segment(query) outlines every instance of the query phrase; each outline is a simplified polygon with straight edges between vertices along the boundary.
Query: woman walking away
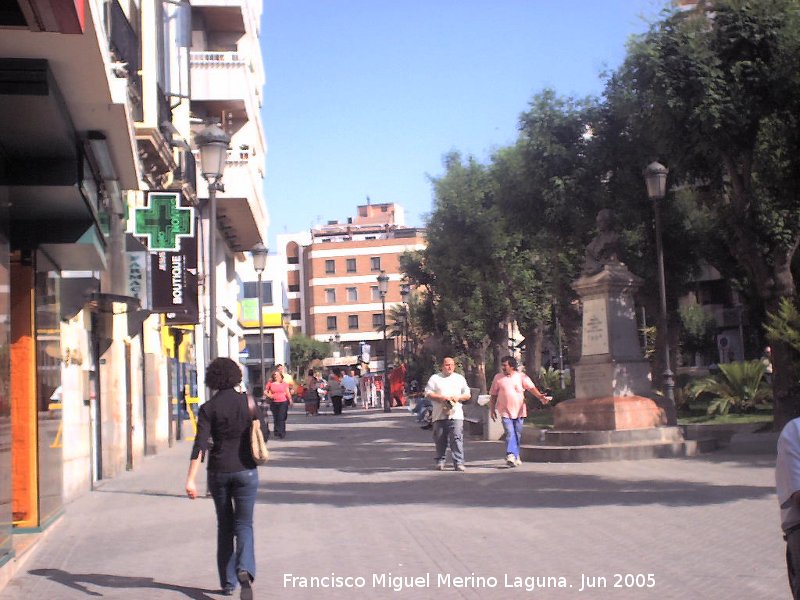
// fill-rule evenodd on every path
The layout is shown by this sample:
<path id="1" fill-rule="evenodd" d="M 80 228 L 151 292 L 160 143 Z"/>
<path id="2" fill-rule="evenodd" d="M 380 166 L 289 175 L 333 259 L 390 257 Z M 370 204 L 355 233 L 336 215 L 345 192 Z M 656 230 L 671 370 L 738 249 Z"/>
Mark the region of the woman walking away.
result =
<path id="1" fill-rule="evenodd" d="M 276 437 L 282 439 L 285 437 L 286 431 L 285 426 L 289 408 L 292 404 L 291 391 L 290 385 L 284 381 L 284 377 L 281 371 L 276 370 L 272 374 L 271 379 L 266 388 L 266 395 L 271 401 L 271 409 L 273 417 L 274 432 Z"/>
<path id="2" fill-rule="evenodd" d="M 317 389 L 318 387 L 318 381 L 315 376 L 313 369 L 309 369 L 306 379 L 305 386 L 304 397 L 303 395 L 306 416 L 313 415 L 311 416 L 317 415 L 319 398 Z"/>
<path id="3" fill-rule="evenodd" d="M 330 398 L 333 409 L 333 415 L 342 415 L 344 388 L 341 382 L 341 371 L 338 367 L 334 367 L 328 380 L 328 394 Z"/>
<path id="4" fill-rule="evenodd" d="M 212 398 L 201 406 L 198 418 L 198 426 L 185 487 L 187 495 L 192 499 L 197 497 L 196 477 L 201 461 L 208 455 L 208 486 L 214 501 L 217 519 L 217 564 L 222 593 L 228 596 L 232 595 L 238 582 L 241 586 L 241 600 L 252 600 L 256 569 L 254 552 L 253 513 L 258 484 L 257 466 L 252 457 L 250 447 L 251 421 L 258 418 L 266 440 L 269 435 L 262 411 L 253 403 L 253 415 L 246 395 L 233 389 L 243 380 L 240 365 L 228 358 L 217 358 L 207 366 L 205 383 L 210 388 L 217 391 Z M 209 452 L 209 437 L 213 442 Z"/>

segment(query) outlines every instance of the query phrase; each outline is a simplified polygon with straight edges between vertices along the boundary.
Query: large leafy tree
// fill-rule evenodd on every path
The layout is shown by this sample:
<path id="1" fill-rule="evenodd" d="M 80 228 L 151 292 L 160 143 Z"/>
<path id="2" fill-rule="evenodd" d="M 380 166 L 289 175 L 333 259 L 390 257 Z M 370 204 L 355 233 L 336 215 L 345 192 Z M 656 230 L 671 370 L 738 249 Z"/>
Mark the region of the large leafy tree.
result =
<path id="1" fill-rule="evenodd" d="M 800 6 L 797 0 L 716 0 L 712 3 L 701 1 L 694 11 L 669 13 L 631 46 L 625 63 L 612 80 L 615 95 L 637 105 L 637 112 L 631 114 L 623 133 L 647 130 L 644 143 L 670 164 L 672 184 L 688 186 L 696 191 L 696 200 L 717 227 L 719 247 L 727 253 L 716 266 L 743 283 L 742 288 L 760 308 L 759 313 L 777 310 L 781 298 L 796 295 L 791 266 L 800 240 L 800 155 L 797 151 L 800 135 Z M 778 343 L 774 349 L 777 427 L 800 413 L 800 396 L 791 394 L 788 352 Z"/>
<path id="2" fill-rule="evenodd" d="M 467 359 L 466 372 L 471 384 L 485 392 L 487 353 L 492 344 L 504 331 L 500 325 L 508 320 L 510 302 L 501 281 L 497 276 L 498 269 L 508 255 L 509 245 L 493 200 L 491 180 L 487 168 L 472 157 L 464 159 L 457 153 L 451 153 L 444 157 L 445 174 L 432 180 L 434 191 L 434 207 L 427 224 L 427 248 L 415 255 L 404 257 L 404 270 L 411 281 L 425 290 L 422 312 L 427 310 L 429 327 L 432 333 L 441 337 L 455 350 Z"/>
<path id="3" fill-rule="evenodd" d="M 578 274 L 585 244 L 597 206 L 602 204 L 599 177 L 591 172 L 588 150 L 591 137 L 589 133 L 595 103 L 589 99 L 580 100 L 558 96 L 553 90 L 547 89 L 532 98 L 529 109 L 520 116 L 520 135 L 515 145 L 498 151 L 493 157 L 491 167 L 496 191 L 495 196 L 513 251 L 506 259 L 503 271 L 514 317 L 527 341 L 526 365 L 530 373 L 539 372 L 542 341 L 552 320 L 552 303 L 557 299 L 562 307 L 570 307 L 574 295 L 568 285 Z M 562 309 L 562 319 L 577 321 L 577 314 Z"/>

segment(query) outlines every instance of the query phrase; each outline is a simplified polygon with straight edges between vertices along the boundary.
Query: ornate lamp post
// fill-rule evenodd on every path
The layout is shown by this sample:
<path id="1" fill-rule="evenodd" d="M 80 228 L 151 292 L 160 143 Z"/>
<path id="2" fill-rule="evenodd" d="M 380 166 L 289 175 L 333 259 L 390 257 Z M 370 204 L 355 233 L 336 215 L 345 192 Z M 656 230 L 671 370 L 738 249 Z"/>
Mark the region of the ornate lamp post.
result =
<path id="1" fill-rule="evenodd" d="M 401 335 L 401 354 L 403 361 L 407 360 L 406 353 L 406 346 L 408 337 L 407 332 L 409 316 L 407 300 L 410 293 L 410 285 L 407 283 L 401 283 L 400 288 L 400 293 L 404 308 Z"/>
<path id="2" fill-rule="evenodd" d="M 384 412 L 391 412 L 388 371 L 388 347 L 387 342 L 386 319 L 385 299 L 388 291 L 388 287 L 389 277 L 382 269 L 380 273 L 377 277 L 382 306 L 383 349 L 384 357 L 383 392 L 383 408 Z"/>
<path id="3" fill-rule="evenodd" d="M 207 326 L 209 330 L 210 340 L 209 358 L 213 360 L 218 355 L 217 336 L 216 307 L 216 239 L 217 217 L 217 203 L 216 192 L 224 190 L 221 182 L 226 162 L 230 138 L 228 134 L 215 124 L 209 124 L 195 136 L 195 141 L 200 150 L 201 166 L 201 173 L 208 183 L 209 199 L 209 240 L 208 263 L 209 317 Z"/>
<path id="4" fill-rule="evenodd" d="M 655 230 L 660 296 L 660 321 L 659 326 L 662 336 L 662 349 L 665 365 L 662 379 L 665 397 L 667 401 L 667 419 L 669 425 L 674 425 L 676 421 L 676 414 L 674 398 L 674 375 L 670 367 L 670 354 L 664 265 L 661 226 L 660 203 L 666 195 L 666 184 L 668 169 L 657 162 L 653 162 L 645 168 L 644 173 L 648 196 L 653 203 L 655 218 Z"/>
<path id="5" fill-rule="evenodd" d="M 257 274 L 257 283 L 258 311 L 259 333 L 260 386 L 266 387 L 264 362 L 263 311 L 263 301 L 262 276 L 266 266 L 268 250 L 264 244 L 259 241 L 251 250 L 251 255 L 254 269 Z"/>

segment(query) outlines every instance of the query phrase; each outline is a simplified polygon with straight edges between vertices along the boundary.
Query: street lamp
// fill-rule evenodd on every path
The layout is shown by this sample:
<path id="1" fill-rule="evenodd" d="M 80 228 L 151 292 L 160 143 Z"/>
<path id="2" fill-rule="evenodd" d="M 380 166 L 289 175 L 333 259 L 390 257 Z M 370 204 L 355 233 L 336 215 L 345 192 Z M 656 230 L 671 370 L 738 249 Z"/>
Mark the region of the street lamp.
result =
<path id="1" fill-rule="evenodd" d="M 216 235 L 217 205 L 216 192 L 224 189 L 221 182 L 226 162 L 228 147 L 231 137 L 216 124 L 209 124 L 195 136 L 195 142 L 200 151 L 201 167 L 201 173 L 208 183 L 209 199 L 209 254 L 208 259 L 209 321 L 210 347 L 209 358 L 213 360 L 218 355 L 217 338 L 216 307 Z"/>
<path id="2" fill-rule="evenodd" d="M 665 367 L 663 373 L 663 381 L 664 395 L 667 401 L 666 409 L 668 425 L 674 425 L 677 417 L 676 413 L 674 395 L 674 382 L 673 373 L 670 367 L 670 353 L 668 327 L 664 263 L 662 241 L 660 207 L 661 201 L 666 195 L 666 184 L 668 169 L 657 162 L 653 162 L 645 168 L 644 173 L 648 196 L 653 203 L 655 218 L 655 230 L 660 296 L 660 326 L 662 341 L 662 349 Z"/>
<path id="3" fill-rule="evenodd" d="M 401 283 L 400 288 L 400 293 L 404 307 L 401 331 L 401 353 L 403 361 L 407 360 L 405 347 L 408 338 L 407 329 L 409 325 L 409 316 L 407 300 L 410 293 L 410 285 L 407 283 Z"/>
<path id="4" fill-rule="evenodd" d="M 382 306 L 383 347 L 384 359 L 383 392 L 383 408 L 384 412 L 391 412 L 389 391 L 388 368 L 388 347 L 387 342 L 386 319 L 385 298 L 388 291 L 388 287 L 389 277 L 382 269 L 377 277 Z"/>
<path id="5" fill-rule="evenodd" d="M 259 348 L 260 370 L 260 384 L 264 389 L 266 386 L 266 382 L 264 364 L 264 348 L 263 325 L 263 305 L 262 274 L 266 267 L 268 250 L 264 244 L 259 241 L 251 250 L 252 263 L 257 275 L 258 318 L 259 326 Z"/>
<path id="6" fill-rule="evenodd" d="M 560 387 L 563 391 L 566 388 L 565 381 L 563 357 L 563 350 L 562 335 L 558 310 L 558 299 L 554 297 L 553 304 L 554 318 L 556 330 L 559 358 L 559 375 Z"/>

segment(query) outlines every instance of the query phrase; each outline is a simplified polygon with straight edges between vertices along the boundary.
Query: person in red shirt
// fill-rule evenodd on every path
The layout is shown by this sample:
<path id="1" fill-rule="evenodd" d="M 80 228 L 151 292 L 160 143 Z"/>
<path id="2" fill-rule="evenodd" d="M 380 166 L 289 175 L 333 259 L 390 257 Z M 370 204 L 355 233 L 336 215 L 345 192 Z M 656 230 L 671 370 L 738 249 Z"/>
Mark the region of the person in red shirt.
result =
<path id="1" fill-rule="evenodd" d="M 270 400 L 270 405 L 273 416 L 274 428 L 275 438 L 284 439 L 287 432 L 285 427 L 289 408 L 293 403 L 291 385 L 284 381 L 283 371 L 277 370 L 271 374 L 271 379 L 266 388 L 266 395 Z"/>
<path id="2" fill-rule="evenodd" d="M 495 421 L 501 416 L 506 436 L 506 462 L 509 467 L 514 467 L 521 464 L 520 453 L 520 442 L 522 430 L 527 412 L 524 396 L 526 390 L 530 391 L 546 405 L 552 398 L 541 393 L 530 378 L 517 370 L 517 360 L 511 356 L 506 356 L 501 359 L 501 373 L 495 375 L 490 390 L 490 417 Z"/>
<path id="3" fill-rule="evenodd" d="M 389 376 L 391 399 L 392 406 L 405 406 L 405 383 L 407 371 L 406 367 L 404 363 L 400 363 L 391 370 Z"/>

